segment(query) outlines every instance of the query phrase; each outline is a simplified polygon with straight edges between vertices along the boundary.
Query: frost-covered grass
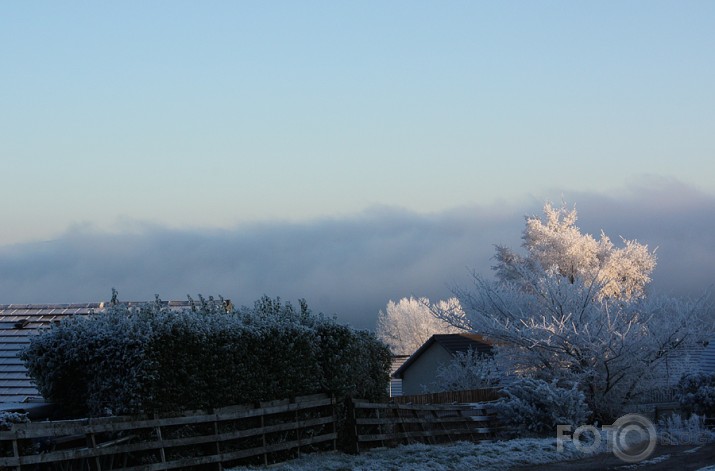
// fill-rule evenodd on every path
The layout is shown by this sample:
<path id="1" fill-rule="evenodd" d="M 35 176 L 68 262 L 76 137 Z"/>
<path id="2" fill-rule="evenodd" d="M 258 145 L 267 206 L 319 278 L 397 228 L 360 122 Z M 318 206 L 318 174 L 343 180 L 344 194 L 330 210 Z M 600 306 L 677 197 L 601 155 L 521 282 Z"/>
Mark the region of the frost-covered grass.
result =
<path id="1" fill-rule="evenodd" d="M 692 415 L 689 419 L 684 419 L 679 415 L 673 415 L 660 422 L 658 428 L 659 440 L 661 444 L 665 444 L 682 445 L 687 444 L 698 445 L 715 441 L 715 431 L 709 429 L 705 424 L 705 416 Z"/>
<path id="2" fill-rule="evenodd" d="M 412 444 L 389 449 L 377 449 L 364 452 L 356 456 L 335 452 L 306 455 L 304 457 L 271 467 L 272 470 L 287 471 L 312 471 L 317 469 L 329 471 L 391 471 L 402 470 L 425 471 L 439 471 L 473 469 L 486 470 L 503 470 L 516 466 L 534 464 L 541 464 L 582 458 L 586 455 L 569 442 L 564 443 L 564 451 L 556 452 L 556 438 L 523 438 L 504 441 L 474 443 L 468 442 L 440 445 Z M 259 469 L 254 467 L 236 467 L 232 471 Z"/>
<path id="3" fill-rule="evenodd" d="M 423 471 L 441 471 L 470 469 L 489 470 L 504 470 L 524 465 L 536 465 L 582 459 L 595 454 L 609 451 L 609 434 L 603 431 L 601 435 L 601 446 L 595 449 L 585 442 L 579 451 L 571 440 L 563 440 L 563 451 L 557 451 L 556 438 L 521 438 L 479 443 L 463 442 L 441 445 L 411 444 L 389 449 L 374 449 L 354 456 L 336 452 L 305 455 L 301 458 L 270 467 L 279 471 L 310 471 L 314 470 L 337 471 L 395 471 L 400 470 Z M 715 434 L 705 428 L 702 419 L 696 416 L 688 420 L 675 416 L 659 424 L 658 435 L 659 443 L 668 445 L 699 444 L 715 441 Z M 639 469 L 640 465 L 651 465 L 667 460 L 671 455 L 661 455 L 623 469 Z M 643 438 L 636 434 L 627 434 L 625 438 L 628 446 L 637 446 Z M 242 471 L 261 468 L 251 467 L 236 467 L 232 471 Z M 699 471 L 715 471 L 715 465 Z"/>

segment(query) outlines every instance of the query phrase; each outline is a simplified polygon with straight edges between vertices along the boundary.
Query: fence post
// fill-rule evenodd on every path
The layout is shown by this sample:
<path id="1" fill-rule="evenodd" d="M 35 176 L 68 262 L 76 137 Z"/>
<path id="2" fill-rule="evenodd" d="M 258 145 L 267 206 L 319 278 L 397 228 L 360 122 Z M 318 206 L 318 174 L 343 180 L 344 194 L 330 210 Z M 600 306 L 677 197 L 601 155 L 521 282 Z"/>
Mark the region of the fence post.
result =
<path id="1" fill-rule="evenodd" d="M 345 399 L 345 409 L 346 413 L 345 426 L 345 441 L 347 449 L 345 451 L 350 454 L 359 454 L 359 446 L 357 425 L 355 407 L 351 396 L 347 396 Z"/>
<path id="2" fill-rule="evenodd" d="M 16 471 L 21 471 L 20 456 L 18 442 L 17 438 L 17 434 L 15 434 L 15 436 L 13 440 L 12 441 L 13 452 L 14 456 L 17 460 L 18 463 L 16 467 Z"/>
<path id="3" fill-rule="evenodd" d="M 164 445 L 161 431 L 161 427 L 158 412 L 154 412 L 154 417 L 156 424 L 155 429 L 158 441 L 160 446 L 159 451 L 161 463 L 166 463 L 166 457 Z"/>
<path id="4" fill-rule="evenodd" d="M 332 422 L 332 431 L 335 437 L 332 441 L 332 451 L 337 451 L 337 442 L 338 430 L 337 426 L 338 422 L 337 410 L 337 403 L 335 395 L 331 393 L 331 412 L 333 421 Z"/>
<path id="5" fill-rule="evenodd" d="M 264 466 L 268 466 L 268 454 L 266 450 L 267 445 L 265 427 L 265 412 L 262 412 L 260 416 L 261 437 L 262 441 L 263 455 Z"/>
<path id="6" fill-rule="evenodd" d="M 216 452 L 217 456 L 221 456 L 220 432 L 218 424 L 218 415 L 214 415 L 214 419 L 213 423 L 214 427 L 214 433 L 216 438 L 215 447 Z M 223 464 L 220 460 L 217 463 L 217 471 L 223 471 Z"/>
<path id="7" fill-rule="evenodd" d="M 296 406 L 296 409 L 294 413 L 294 420 L 296 424 L 296 428 L 295 432 L 296 434 L 297 448 L 297 456 L 300 457 L 301 455 L 301 441 L 303 428 L 302 430 L 298 425 L 300 421 L 300 417 L 298 408 Z"/>
<path id="8" fill-rule="evenodd" d="M 92 431 L 89 435 L 89 440 L 92 449 L 97 449 L 97 444 L 96 440 L 95 435 Z M 102 471 L 101 462 L 100 463 L 100 458 L 99 456 L 95 456 L 95 463 L 97 470 L 98 471 Z"/>

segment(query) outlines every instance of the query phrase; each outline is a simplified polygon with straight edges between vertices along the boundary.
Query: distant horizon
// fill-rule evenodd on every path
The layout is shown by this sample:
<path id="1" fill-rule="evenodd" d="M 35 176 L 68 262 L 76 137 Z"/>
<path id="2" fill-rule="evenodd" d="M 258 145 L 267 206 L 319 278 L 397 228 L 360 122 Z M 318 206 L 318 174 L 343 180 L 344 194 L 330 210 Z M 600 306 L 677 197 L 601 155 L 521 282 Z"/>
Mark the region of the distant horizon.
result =
<path id="1" fill-rule="evenodd" d="M 0 247 L 0 304 L 36 304 L 109 301 L 112 287 L 118 290 L 120 301 L 151 302 L 156 294 L 165 301 L 184 301 L 188 296 L 223 296 L 237 306 L 250 306 L 263 295 L 295 304 L 303 297 L 313 311 L 337 316 L 340 321 L 361 328 L 373 329 L 379 311 L 391 300 L 420 295 L 435 300 L 450 298 L 453 286 L 468 286 L 470 269 L 490 277 L 495 243 L 519 250 L 525 215 L 540 215 L 544 202 L 533 201 L 526 208 L 510 205 L 472 206 L 426 215 L 393 208 L 378 208 L 342 218 L 324 218 L 312 222 L 260 224 L 228 230 L 179 230 L 150 224 L 125 233 L 77 229 L 54 240 Z M 621 236 L 647 244 L 651 250 L 656 249 L 658 261 L 649 290 L 657 294 L 698 297 L 715 286 L 715 217 L 715 197 L 675 181 L 648 179 L 617 198 L 595 193 L 563 195 L 567 205 L 577 207 L 579 228 L 598 237 L 601 229 L 619 246 Z"/>

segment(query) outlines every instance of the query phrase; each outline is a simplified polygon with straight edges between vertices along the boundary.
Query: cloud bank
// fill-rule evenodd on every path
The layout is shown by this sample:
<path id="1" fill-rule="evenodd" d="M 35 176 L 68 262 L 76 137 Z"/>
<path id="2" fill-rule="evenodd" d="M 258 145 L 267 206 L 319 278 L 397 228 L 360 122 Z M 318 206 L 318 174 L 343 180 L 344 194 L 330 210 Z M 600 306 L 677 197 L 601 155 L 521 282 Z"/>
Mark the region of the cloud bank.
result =
<path id="1" fill-rule="evenodd" d="M 469 270 L 489 274 L 494 243 L 518 248 L 525 215 L 539 214 L 543 202 L 532 198 L 521 204 L 497 204 L 462 208 L 426 215 L 390 208 L 374 208 L 353 216 L 298 223 L 277 222 L 244 226 L 222 231 L 177 230 L 143 224 L 118 233 L 99 232 L 89 227 L 74 227 L 57 239 L 47 242 L 19 244 L 0 248 L 0 304 L 90 302 L 108 300 L 112 286 L 119 290 L 121 300 L 152 300 L 157 293 L 164 299 L 186 299 L 186 294 L 221 295 L 238 304 L 250 304 L 264 294 L 292 301 L 305 297 L 311 307 L 360 328 L 373 328 L 379 310 L 390 300 L 412 295 L 440 299 L 450 296 L 450 286 L 469 284 Z M 602 229 L 617 243 L 619 235 L 657 248 L 658 262 L 651 288 L 665 294 L 699 296 L 715 283 L 715 197 L 673 180 L 640 179 L 617 195 L 572 192 L 563 195 L 568 204 L 576 204 L 581 230 L 598 235 Z"/>

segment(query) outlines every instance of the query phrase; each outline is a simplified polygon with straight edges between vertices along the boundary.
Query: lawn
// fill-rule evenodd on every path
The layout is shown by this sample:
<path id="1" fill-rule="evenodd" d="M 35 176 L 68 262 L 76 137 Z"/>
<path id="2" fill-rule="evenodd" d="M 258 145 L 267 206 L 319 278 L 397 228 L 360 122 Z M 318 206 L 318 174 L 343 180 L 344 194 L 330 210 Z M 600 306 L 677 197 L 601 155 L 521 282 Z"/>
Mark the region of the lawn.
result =
<path id="1" fill-rule="evenodd" d="M 464 442 L 441 445 L 411 444 L 389 449 L 375 449 L 356 456 L 335 452 L 305 455 L 298 459 L 278 465 L 272 466 L 270 470 L 287 471 L 311 471 L 315 470 L 338 471 L 388 471 L 392 470 L 439 471 L 472 469 L 487 470 L 504 470 L 514 466 L 530 464 L 540 464 L 575 459 L 586 456 L 570 443 L 566 443 L 563 452 L 556 452 L 556 438 L 525 438 L 505 441 L 483 442 L 478 443 Z M 232 471 L 241 471 L 258 468 L 237 467 Z"/>

